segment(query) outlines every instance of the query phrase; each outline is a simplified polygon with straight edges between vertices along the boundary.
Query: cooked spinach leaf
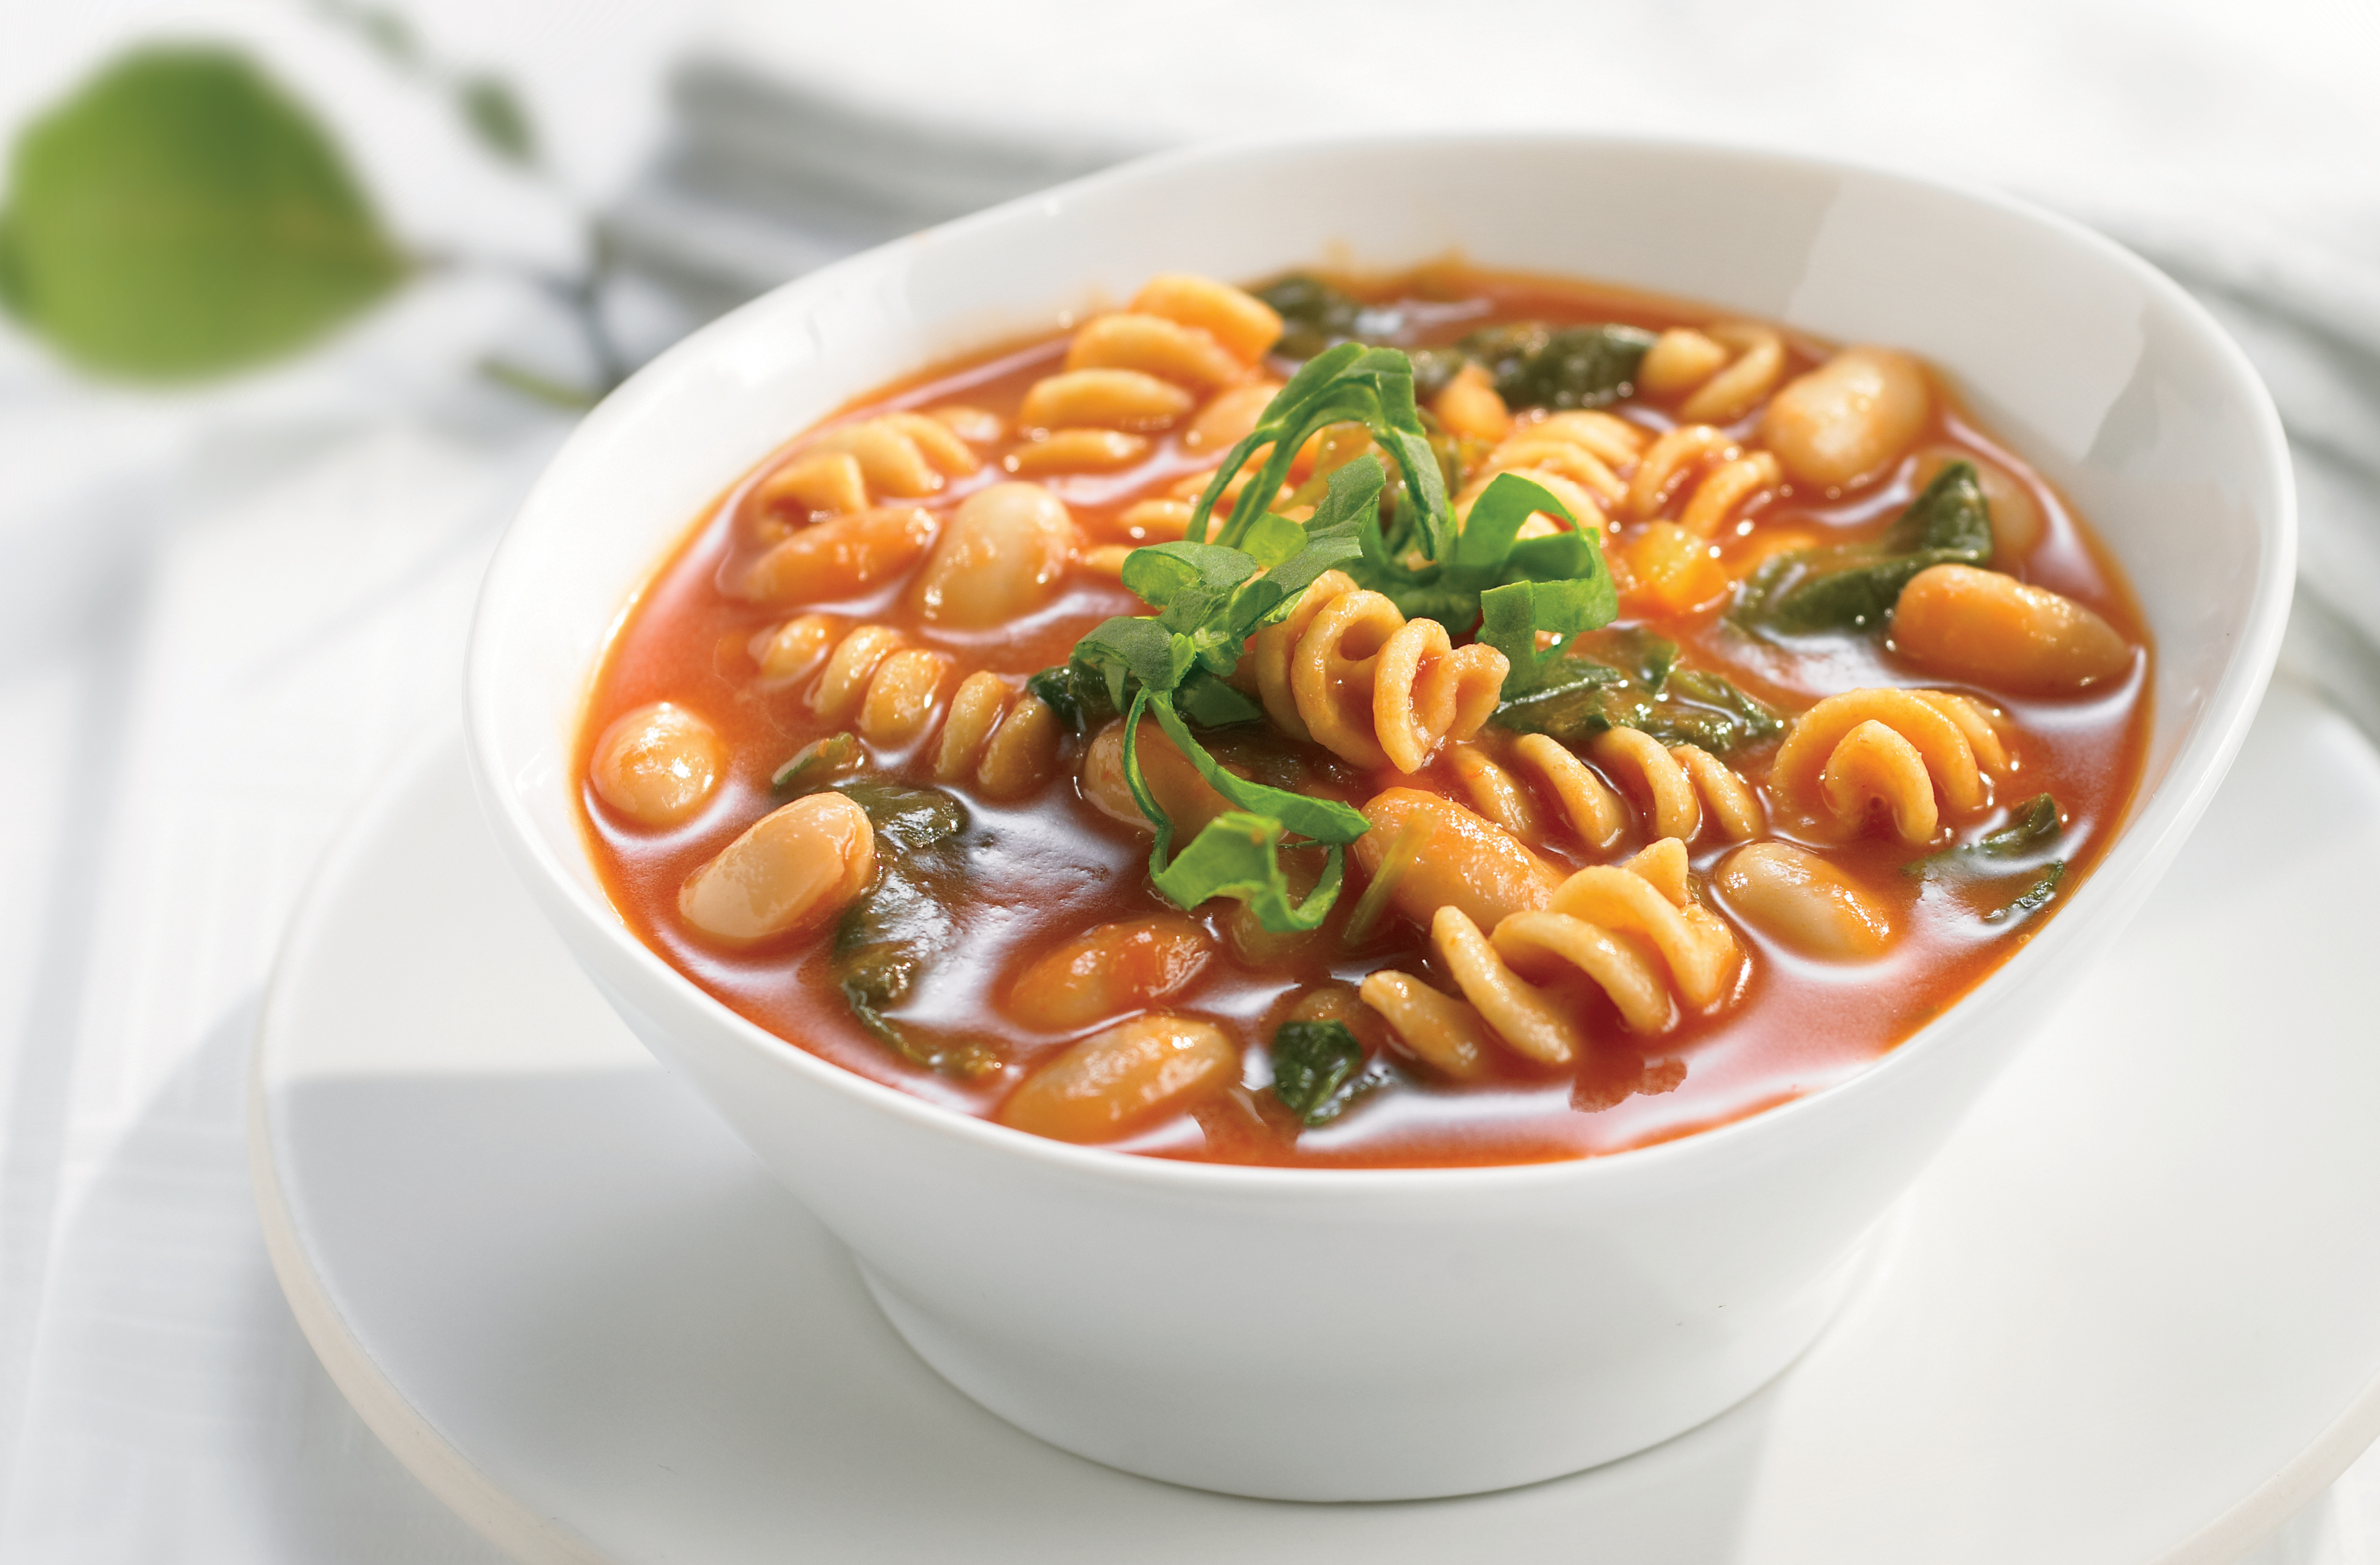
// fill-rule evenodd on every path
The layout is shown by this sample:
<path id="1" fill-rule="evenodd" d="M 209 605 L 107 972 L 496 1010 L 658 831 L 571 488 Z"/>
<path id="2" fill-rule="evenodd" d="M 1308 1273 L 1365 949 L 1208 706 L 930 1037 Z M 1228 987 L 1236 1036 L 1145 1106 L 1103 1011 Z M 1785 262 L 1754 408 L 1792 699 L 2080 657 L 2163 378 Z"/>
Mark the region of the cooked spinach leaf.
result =
<path id="1" fill-rule="evenodd" d="M 1781 714 L 1723 677 L 1706 670 L 1676 670 L 1666 682 L 1654 709 L 1629 723 L 1667 745 L 1692 744 L 1719 756 L 1755 745 L 1781 734 L 1786 724 Z"/>
<path id="2" fill-rule="evenodd" d="M 2044 793 L 2011 807 L 2007 823 L 1969 844 L 1960 845 L 1921 857 L 1904 867 L 1904 874 L 1930 878 L 1946 871 L 1970 870 L 1976 857 L 2009 859 L 2026 856 L 2041 845 L 2057 841 L 2062 831 L 2061 813 L 2052 795 Z"/>
<path id="3" fill-rule="evenodd" d="M 1326 1122 L 1345 1108 L 1347 1098 L 1341 1092 L 1365 1063 L 1363 1050 L 1351 1028 L 1338 1021 L 1295 1021 L 1283 1024 L 1275 1033 L 1269 1047 L 1275 1096 L 1310 1128 Z"/>
<path id="4" fill-rule="evenodd" d="M 1542 322 L 1514 322 L 1475 333 L 1456 346 L 1465 358 L 1485 366 L 1507 406 L 1567 409 L 1597 407 L 1628 394 L 1644 355 L 1656 340 L 1653 333 L 1616 323 L 1557 328 Z"/>
<path id="5" fill-rule="evenodd" d="M 962 837 L 969 821 L 964 805 L 945 791 L 870 776 L 830 785 L 862 807 L 877 834 L 877 875 L 868 888 L 845 909 L 836 926 L 831 950 L 840 989 L 862 1025 L 901 1057 L 921 1067 L 967 1078 L 999 1068 L 997 1052 L 977 1042 L 945 1044 L 924 1037 L 889 1013 L 908 997 L 931 966 L 956 946 L 961 931 L 952 908 L 958 904 L 957 885 L 967 874 Z"/>
<path id="6" fill-rule="evenodd" d="M 2025 918 L 2055 900 L 2067 867 L 2063 858 L 2040 859 L 2039 853 L 2062 836 L 2062 817 L 2053 796 L 2046 792 L 2011 807 L 2007 823 L 1974 842 L 1924 856 L 1904 867 L 1904 872 L 1913 877 L 1948 881 L 1976 890 L 2008 885 L 2011 879 L 2023 878 L 2014 897 L 1982 913 L 1985 924 L 1998 925 Z M 2017 861 L 2010 868 L 2001 869 L 1988 861 Z"/>
<path id="7" fill-rule="evenodd" d="M 2052 860 L 2043 867 L 2029 884 L 2011 902 L 1983 914 L 1984 923 L 1996 925 L 2022 920 L 2048 904 L 2055 897 L 2061 883 L 2065 868 L 2064 860 Z"/>
<path id="8" fill-rule="evenodd" d="M 1976 846 L 1981 853 L 1998 858 L 2021 855 L 2042 843 L 2057 839 L 2062 830 L 2060 813 L 2052 795 L 2044 792 L 2014 808 L 2009 824 L 1981 838 Z"/>
<path id="9" fill-rule="evenodd" d="M 1493 721 L 1502 726 L 1576 743 L 1618 725 L 1642 730 L 1666 745 L 1692 744 L 1720 756 L 1763 742 L 1783 731 L 1783 717 L 1720 675 L 1700 670 L 1677 668 L 1678 644 L 1633 625 L 1607 633 L 1565 653 L 1559 671 L 1540 670 L 1537 686 L 1500 704 Z"/>
<path id="10" fill-rule="evenodd" d="M 880 840 L 903 854 L 915 854 L 951 843 L 969 823 L 965 808 L 956 796 L 940 788 L 910 784 L 880 777 L 865 777 L 833 784 L 832 790 L 843 794 L 863 807 Z"/>
<path id="11" fill-rule="evenodd" d="M 1903 587 L 1923 570 L 1946 563 L 1981 564 L 1991 556 L 1992 538 L 1988 508 L 1973 465 L 1963 461 L 1949 463 L 1876 541 L 1791 552 L 1766 561 L 1745 585 L 1730 619 L 1743 629 L 1792 636 L 1873 629 L 1888 620 Z"/>
<path id="12" fill-rule="evenodd" d="M 807 793 L 816 790 L 829 780 L 864 762 L 865 752 L 856 735 L 844 731 L 807 744 L 771 775 L 771 788 L 783 792 Z"/>
<path id="13" fill-rule="evenodd" d="M 1049 706 L 1061 722 L 1075 734 L 1085 734 L 1117 714 L 1108 697 L 1105 680 L 1094 670 L 1073 661 L 1040 671 L 1027 679 L 1026 690 Z"/>
<path id="14" fill-rule="evenodd" d="M 1274 351 L 1283 357 L 1299 360 L 1310 359 L 1333 346 L 1355 338 L 1357 320 L 1365 309 L 1358 300 L 1322 279 L 1297 273 L 1257 291 L 1257 296 L 1281 316 L 1285 330 Z"/>

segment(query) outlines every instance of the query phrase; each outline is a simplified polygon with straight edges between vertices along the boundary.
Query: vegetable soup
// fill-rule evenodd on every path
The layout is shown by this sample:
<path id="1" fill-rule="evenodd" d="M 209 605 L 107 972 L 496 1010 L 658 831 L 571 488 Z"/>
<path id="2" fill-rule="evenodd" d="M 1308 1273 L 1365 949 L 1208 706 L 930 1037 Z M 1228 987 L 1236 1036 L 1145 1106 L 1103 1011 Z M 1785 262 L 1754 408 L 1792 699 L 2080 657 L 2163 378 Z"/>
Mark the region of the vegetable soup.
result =
<path id="1" fill-rule="evenodd" d="M 595 680 L 578 754 L 586 826 L 613 904 L 640 939 L 720 1001 L 796 1048 L 936 1102 L 1045 1135 L 1154 1156 L 1323 1167 L 1510 1163 L 1611 1153 L 1730 1122 L 1858 1072 L 1952 1003 L 2041 928 L 2117 832 L 2143 768 L 2150 647 L 2117 568 L 2055 491 L 1963 413 L 1945 382 L 1916 358 L 1628 292 L 1444 264 L 1383 279 L 1294 275 L 1249 290 L 1187 274 L 1151 279 L 1128 308 L 878 391 L 786 443 L 699 518 L 625 613 Z"/>

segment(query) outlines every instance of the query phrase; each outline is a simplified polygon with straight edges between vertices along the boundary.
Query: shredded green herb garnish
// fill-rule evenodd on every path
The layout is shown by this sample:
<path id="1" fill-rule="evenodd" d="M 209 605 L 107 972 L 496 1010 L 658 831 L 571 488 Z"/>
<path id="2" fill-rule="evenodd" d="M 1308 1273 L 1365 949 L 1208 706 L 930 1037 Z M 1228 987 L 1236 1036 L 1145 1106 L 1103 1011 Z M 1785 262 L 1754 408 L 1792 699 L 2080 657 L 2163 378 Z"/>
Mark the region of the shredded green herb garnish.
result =
<path id="1" fill-rule="evenodd" d="M 1247 902 L 1267 929 L 1283 933 L 1315 928 L 1336 901 L 1343 873 L 1343 848 L 1369 826 L 1354 807 L 1248 781 L 1217 764 L 1192 731 L 1257 720 L 1261 708 L 1228 684 L 1254 632 L 1288 615 L 1314 579 L 1334 567 L 1390 599 L 1408 617 L 1433 617 L 1460 636 L 1491 613 L 1486 635 L 1526 681 L 1545 667 L 1536 644 L 1540 630 L 1567 639 L 1609 622 L 1617 599 L 1599 545 L 1542 485 L 1502 474 L 1482 492 L 1459 530 L 1414 394 L 1411 363 L 1402 351 L 1347 344 L 1321 351 L 1274 396 L 1262 424 L 1229 452 L 1198 503 L 1185 540 L 1135 549 L 1123 564 L 1123 583 L 1158 613 L 1109 619 L 1076 643 L 1066 677 L 1038 676 L 1082 711 L 1082 684 L 1096 679 L 1111 709 L 1125 714 L 1124 775 L 1158 835 L 1149 864 L 1158 889 L 1186 909 L 1220 894 Z M 1304 525 L 1269 510 L 1300 445 L 1321 427 L 1359 422 L 1397 466 L 1405 497 L 1388 530 L 1380 518 L 1389 469 L 1371 452 L 1331 473 L 1312 516 Z M 1175 858 L 1173 824 L 1148 790 L 1137 758 L 1141 718 L 1151 717 L 1204 778 L 1233 806 Z M 1278 855 L 1292 836 L 1326 846 L 1324 874 L 1302 902 L 1293 900 Z M 1573 530 L 1522 541 L 1516 534 L 1534 511 L 1566 519 Z M 1211 526 L 1226 487 L 1270 447 L 1219 530 Z"/>
<path id="2" fill-rule="evenodd" d="M 1402 826 L 1383 855 L 1379 866 L 1359 898 L 1342 931 L 1342 944 L 1352 951 L 1369 941 L 1389 909 L 1398 885 L 1417 858 L 1426 832 L 1419 819 L 1410 819 Z"/>

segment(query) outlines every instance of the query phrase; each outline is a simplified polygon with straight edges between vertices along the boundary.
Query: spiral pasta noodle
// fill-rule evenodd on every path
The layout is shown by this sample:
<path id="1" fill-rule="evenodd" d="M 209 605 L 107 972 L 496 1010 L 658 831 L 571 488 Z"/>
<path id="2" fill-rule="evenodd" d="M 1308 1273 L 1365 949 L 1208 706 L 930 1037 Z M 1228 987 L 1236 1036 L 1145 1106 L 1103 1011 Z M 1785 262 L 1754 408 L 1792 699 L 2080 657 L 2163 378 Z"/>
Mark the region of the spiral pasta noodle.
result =
<path id="1" fill-rule="evenodd" d="M 1648 447 L 1631 478 L 1624 506 L 1630 515 L 1643 519 L 1657 516 L 1682 488 L 1688 496 L 1676 524 L 1696 538 L 1709 539 L 1730 519 L 1765 491 L 1774 491 L 1784 479 L 1777 456 L 1765 450 L 1744 447 L 1714 425 L 1683 424 L 1657 438 Z"/>
<path id="2" fill-rule="evenodd" d="M 1640 364 L 1636 383 L 1647 394 L 1658 397 L 1684 396 L 1678 416 L 1688 423 L 1725 423 L 1742 417 L 1774 391 L 1782 378 L 1786 361 L 1784 340 L 1775 329 L 1752 322 L 1719 322 L 1699 330 L 1679 327 L 1661 334 Z"/>
<path id="3" fill-rule="evenodd" d="M 1878 806 L 1885 807 L 1900 840 L 1912 844 L 1930 841 L 1939 827 L 1943 806 L 1958 815 L 1971 815 L 1989 804 L 1991 782 L 2013 770 L 2010 756 L 1984 709 L 1967 698 L 1940 691 L 1865 688 L 1827 698 L 1798 717 L 1776 755 L 1768 784 L 1779 802 L 1852 831 L 1861 827 Z"/>
<path id="4" fill-rule="evenodd" d="M 1014 473 L 1113 470 L 1138 463 L 1149 450 L 1149 435 L 1183 421 L 1205 402 L 1246 382 L 1282 331 L 1280 316 L 1255 296 L 1212 279 L 1174 273 L 1151 280 L 1125 310 L 1096 316 L 1074 334 L 1060 371 L 1037 382 L 1026 393 L 1017 420 L 1034 438 L 1004 459 Z"/>
<path id="5" fill-rule="evenodd" d="M 948 406 L 925 414 L 901 410 L 827 430 L 761 479 L 753 488 L 747 523 L 766 550 L 736 576 L 730 589 L 753 601 L 783 607 L 841 597 L 870 588 L 907 569 L 932 542 L 941 524 L 935 514 L 909 502 L 940 493 L 951 479 L 978 473 L 983 465 L 967 442 L 998 440 L 1005 428 L 995 416 L 965 406 Z M 793 506 L 808 514 L 798 526 L 784 514 Z"/>
<path id="6" fill-rule="evenodd" d="M 1625 864 L 1585 868 L 1566 879 L 1545 909 L 1511 913 L 1488 934 L 1458 906 L 1441 906 L 1432 919 L 1432 947 L 1463 994 L 1460 1001 L 1428 990 L 1408 974 L 1375 973 L 1358 990 L 1414 1052 L 1433 1062 L 1469 1058 L 1483 1034 L 1543 1065 L 1566 1065 L 1583 1053 L 1588 1043 L 1570 1004 L 1542 986 L 1570 972 L 1583 975 L 1610 997 L 1629 1031 L 1654 1035 L 1675 1025 L 1679 1002 L 1703 1009 L 1722 1001 L 1741 964 L 1741 952 L 1729 927 L 1693 900 L 1683 843 L 1664 838 Z"/>
<path id="7" fill-rule="evenodd" d="M 1285 620 L 1260 632 L 1251 644 L 1259 694 L 1269 714 L 1286 733 L 1314 742 L 1358 767 L 1392 766 L 1402 773 L 1419 770 L 1445 739 L 1466 739 L 1478 732 L 1496 710 L 1508 665 L 1502 653 L 1481 644 L 1455 648 L 1442 625 L 1430 619 L 1407 620 L 1386 596 L 1360 588 L 1344 573 L 1333 570 L 1316 577 Z"/>
<path id="8" fill-rule="evenodd" d="M 1480 469 L 1456 498 L 1456 512 L 1466 518 L 1470 505 L 1495 478 L 1509 471 L 1540 483 L 1570 508 L 1583 528 L 1600 528 L 1607 525 L 1607 514 L 1627 497 L 1629 487 L 1616 470 L 1636 463 L 1647 439 L 1643 431 L 1611 415 L 1592 411 L 1566 411 L 1518 427 L 1493 448 Z M 1545 531 L 1555 524 L 1533 517 L 1530 526 Z"/>
<path id="9" fill-rule="evenodd" d="M 944 705 L 941 694 L 954 662 L 945 652 L 905 645 L 899 633 L 882 625 L 844 625 L 830 616 L 808 613 L 760 633 L 752 649 L 765 685 L 781 688 L 809 680 L 805 701 L 824 722 L 853 723 L 863 739 L 896 747 L 923 738 L 940 716 L 942 727 L 932 751 L 932 773 L 939 782 L 973 782 L 996 798 L 1020 796 L 1048 778 L 1054 766 L 1060 734 L 1057 715 L 1038 698 L 1015 691 L 1002 676 L 984 671 L 967 675 Z"/>
<path id="10" fill-rule="evenodd" d="M 1690 842 L 1699 835 L 1706 816 L 1730 841 L 1745 841 L 1760 834 L 1767 825 L 1758 791 L 1726 765 L 1697 746 L 1667 746 L 1639 730 L 1616 727 L 1597 736 L 1589 746 L 1592 757 L 1606 771 L 1633 780 L 1650 804 L 1651 830 L 1655 836 Z"/>
<path id="11" fill-rule="evenodd" d="M 1522 735 L 1512 746 L 1514 767 L 1551 795 L 1576 832 L 1590 846 L 1607 850 L 1618 842 L 1633 817 L 1629 801 L 1605 775 L 1628 780 L 1644 800 L 1646 835 L 1694 842 L 1709 820 L 1728 841 L 1748 841 L 1766 831 L 1766 813 L 1758 790 L 1715 757 L 1691 744 L 1666 747 L 1645 733 L 1621 728 L 1599 735 L 1590 746 L 1594 767 L 1562 743 L 1544 734 Z M 1543 831 L 1536 806 L 1519 778 L 1473 746 L 1456 746 L 1449 754 L 1450 766 L 1476 813 L 1524 840 L 1536 840 Z"/>
<path id="12" fill-rule="evenodd" d="M 902 410 L 828 430 L 761 480 L 755 492 L 764 505 L 788 500 L 799 503 L 815 516 L 857 512 L 886 499 L 918 499 L 941 492 L 948 479 L 978 472 L 982 463 L 953 423 L 990 417 L 961 407 L 951 420 Z M 977 433 L 996 439 L 1000 431 L 977 427 Z"/>

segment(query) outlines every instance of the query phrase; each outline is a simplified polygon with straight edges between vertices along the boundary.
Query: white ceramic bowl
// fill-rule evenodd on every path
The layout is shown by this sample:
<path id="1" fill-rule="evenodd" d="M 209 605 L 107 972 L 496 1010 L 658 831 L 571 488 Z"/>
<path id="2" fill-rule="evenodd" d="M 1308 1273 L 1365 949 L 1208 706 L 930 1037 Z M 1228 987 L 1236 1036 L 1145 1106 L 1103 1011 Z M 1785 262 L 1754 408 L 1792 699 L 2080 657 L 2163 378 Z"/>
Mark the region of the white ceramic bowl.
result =
<path id="1" fill-rule="evenodd" d="M 1508 1486 L 1621 1457 L 1709 1418 L 1786 1366 L 1829 1318 L 1867 1235 L 1993 1076 L 2149 893 L 2225 772 L 2264 688 L 2288 609 L 2295 542 L 2289 472 L 2277 417 L 2246 361 L 2193 301 L 2143 262 L 2075 225 L 1993 195 L 1847 166 L 1706 147 L 1565 135 L 1355 139 L 1228 147 L 1150 160 L 912 237 L 788 285 L 683 342 L 597 408 L 553 462 L 500 547 L 483 589 L 468 666 L 468 734 L 477 777 L 499 839 L 569 948 L 652 1051 L 704 1094 L 767 1166 L 852 1248 L 886 1314 L 922 1357 L 986 1407 L 1059 1446 L 1130 1471 L 1236 1494 L 1306 1499 L 1422 1498 Z M 1633 284 L 1852 340 L 1906 346 L 1948 370 L 1974 410 L 2075 499 L 2130 571 L 2156 638 L 2155 722 L 2143 791 L 2121 839 L 2042 934 L 1941 1019 L 1849 1082 L 1712 1132 L 1597 1160 L 1506 1168 L 1395 1171 L 1268 1170 L 1144 1159 L 1038 1139 L 942 1110 L 845 1073 L 736 1017 L 636 940 L 604 900 L 574 816 L 573 734 L 597 657 L 629 596 L 706 501 L 791 432 L 891 377 L 1130 292 L 1163 269 L 1245 279 L 1334 257 L 1386 268 L 1459 251 L 1480 263 Z"/>

